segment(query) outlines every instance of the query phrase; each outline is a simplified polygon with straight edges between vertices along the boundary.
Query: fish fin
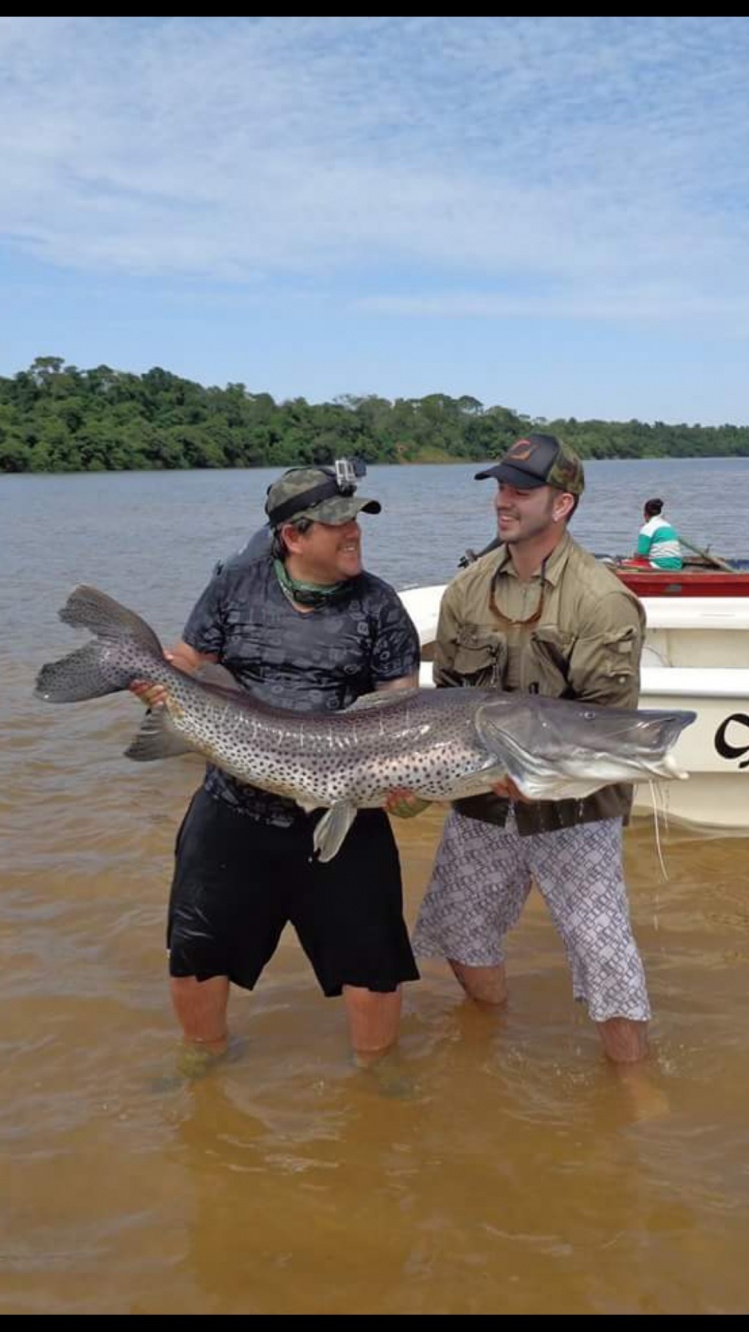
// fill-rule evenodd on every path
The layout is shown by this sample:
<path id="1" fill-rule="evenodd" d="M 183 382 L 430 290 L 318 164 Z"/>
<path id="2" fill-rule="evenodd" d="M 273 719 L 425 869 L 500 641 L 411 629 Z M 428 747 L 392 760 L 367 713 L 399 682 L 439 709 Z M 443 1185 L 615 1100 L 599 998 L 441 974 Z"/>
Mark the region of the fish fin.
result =
<path id="1" fill-rule="evenodd" d="M 141 617 L 98 589 L 84 585 L 78 585 L 69 596 L 65 606 L 58 612 L 60 620 L 73 627 L 84 627 L 97 637 L 106 641 L 133 639 L 148 651 L 153 652 L 160 660 L 163 656 L 163 650 L 157 635 Z"/>
<path id="2" fill-rule="evenodd" d="M 357 813 L 357 806 L 347 801 L 341 801 L 328 809 L 316 825 L 313 836 L 313 846 L 320 862 L 327 862 L 336 855 L 353 823 Z"/>
<path id="3" fill-rule="evenodd" d="M 513 753 L 508 747 L 502 726 L 497 724 L 497 714 L 492 702 L 478 706 L 474 719 L 474 725 L 478 736 L 490 755 L 502 764 L 506 775 L 509 775 L 519 785 L 523 775 Z M 503 709 L 499 716 L 506 715 Z"/>
<path id="4" fill-rule="evenodd" d="M 123 675 L 123 682 L 113 678 L 113 671 L 106 673 L 101 669 L 102 649 L 99 642 L 91 642 L 60 659 L 43 665 L 36 676 L 35 694 L 47 702 L 60 703 L 81 701 L 104 696 L 125 689 L 130 678 Z"/>
<path id="5" fill-rule="evenodd" d="M 421 693 L 421 687 L 417 686 L 408 689 L 388 690 L 381 690 L 362 695 L 351 704 L 344 711 L 349 712 L 357 710 L 375 709 L 392 706 L 394 702 L 403 700 Z"/>
<path id="6" fill-rule="evenodd" d="M 207 662 L 200 666 L 194 673 L 194 678 L 205 684 L 218 686 L 225 689 L 241 693 L 246 692 L 227 668 L 218 663 Z"/>
<path id="7" fill-rule="evenodd" d="M 186 741 L 174 728 L 167 708 L 160 705 L 151 710 L 147 711 L 138 732 L 124 752 L 127 757 L 137 761 L 148 762 L 195 752 L 195 747 Z"/>
<path id="8" fill-rule="evenodd" d="M 80 585 L 74 589 L 59 614 L 59 619 L 75 628 L 88 628 L 97 640 L 54 662 L 44 664 L 36 677 L 35 691 L 38 696 L 52 703 L 74 702 L 100 697 L 127 689 L 134 678 L 133 669 L 110 650 L 112 646 L 128 641 L 139 649 L 143 659 L 143 676 L 149 658 L 163 666 L 163 650 L 156 634 L 139 616 L 96 588 Z"/>

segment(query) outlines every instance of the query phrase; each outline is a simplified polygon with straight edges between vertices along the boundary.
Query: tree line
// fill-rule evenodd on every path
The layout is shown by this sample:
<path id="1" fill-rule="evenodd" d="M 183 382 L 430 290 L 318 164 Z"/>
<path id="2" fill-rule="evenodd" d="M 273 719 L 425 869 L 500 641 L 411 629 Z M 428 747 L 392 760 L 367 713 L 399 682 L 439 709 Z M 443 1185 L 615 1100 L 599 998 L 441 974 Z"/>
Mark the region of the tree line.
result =
<path id="1" fill-rule="evenodd" d="M 749 456 L 749 427 L 606 421 L 533 418 L 502 406 L 486 406 L 469 395 L 454 398 L 440 393 L 391 401 L 375 395 L 345 396 L 314 405 L 302 397 L 276 402 L 270 393 L 254 393 L 240 382 L 209 388 L 156 367 L 141 375 L 100 366 L 83 371 L 58 357 L 44 356 L 11 378 L 0 377 L 0 471 L 34 473 L 155 469 L 226 468 L 330 463 L 337 456 L 357 455 L 369 463 L 445 462 L 487 459 L 501 455 L 517 437 L 536 429 L 559 435 L 585 458 Z"/>

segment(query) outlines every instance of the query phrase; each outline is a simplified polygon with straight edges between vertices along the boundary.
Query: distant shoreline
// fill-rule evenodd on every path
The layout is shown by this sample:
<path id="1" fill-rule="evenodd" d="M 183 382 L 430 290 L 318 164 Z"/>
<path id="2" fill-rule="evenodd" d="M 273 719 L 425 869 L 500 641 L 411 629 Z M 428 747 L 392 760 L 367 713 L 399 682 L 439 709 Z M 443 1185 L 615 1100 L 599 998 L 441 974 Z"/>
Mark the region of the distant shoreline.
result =
<path id="1" fill-rule="evenodd" d="M 557 435 L 584 460 L 634 460 L 749 456 L 749 426 L 719 426 L 592 420 L 535 418 L 500 405 L 486 405 L 471 396 L 433 393 L 420 398 L 385 399 L 375 395 L 347 395 L 315 405 L 301 397 L 277 402 L 269 393 L 253 392 L 241 384 L 207 388 L 157 367 L 141 375 L 100 367 L 83 371 L 59 358 L 45 355 L 11 379 L 0 377 L 0 473 L 46 474 L 135 471 L 226 470 L 330 464 L 337 457 L 358 456 L 369 464 L 417 465 L 485 462 L 502 456 L 514 441 L 536 430 Z"/>

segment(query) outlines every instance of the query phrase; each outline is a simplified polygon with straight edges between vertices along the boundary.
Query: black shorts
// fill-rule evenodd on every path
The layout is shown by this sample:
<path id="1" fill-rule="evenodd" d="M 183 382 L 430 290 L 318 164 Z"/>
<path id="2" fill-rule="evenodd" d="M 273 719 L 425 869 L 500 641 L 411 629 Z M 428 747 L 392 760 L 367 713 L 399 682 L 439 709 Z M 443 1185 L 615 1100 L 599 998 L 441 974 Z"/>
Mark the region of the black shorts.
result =
<path id="1" fill-rule="evenodd" d="M 339 995 L 345 984 L 390 993 L 402 982 L 419 978 L 402 911 L 402 884 L 398 852 L 388 818 L 382 810 L 360 810 L 337 855 L 324 865 L 312 859 L 312 837 L 316 816 L 302 817 L 289 829 L 256 821 L 201 789 L 194 795 L 177 837 L 175 870 L 170 899 L 167 937 L 171 976 L 204 979 L 227 974 L 232 982 L 251 990 L 276 949 L 285 923 L 292 923 L 325 995 Z"/>

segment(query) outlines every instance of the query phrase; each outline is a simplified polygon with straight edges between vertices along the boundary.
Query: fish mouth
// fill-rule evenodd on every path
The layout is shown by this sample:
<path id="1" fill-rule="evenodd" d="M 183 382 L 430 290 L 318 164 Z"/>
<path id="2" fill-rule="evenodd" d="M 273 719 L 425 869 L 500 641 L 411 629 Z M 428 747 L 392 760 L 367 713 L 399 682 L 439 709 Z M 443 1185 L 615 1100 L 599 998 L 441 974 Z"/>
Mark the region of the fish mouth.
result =
<path id="1" fill-rule="evenodd" d="M 633 743 L 634 748 L 630 757 L 623 760 L 653 777 L 667 777 L 684 780 L 690 775 L 678 763 L 674 748 L 683 731 L 697 720 L 696 712 L 689 710 L 678 710 L 670 712 L 643 709 L 637 713 L 636 733 Z"/>
<path id="2" fill-rule="evenodd" d="M 567 791 L 571 798 L 582 798 L 609 784 L 667 779 L 685 780 L 688 776 L 672 751 L 682 731 L 696 719 L 696 713 L 688 711 L 660 712 L 653 710 L 631 711 L 574 704 L 560 716 L 558 700 L 535 700 L 511 713 L 507 708 L 492 716 L 492 704 L 486 706 L 476 724 L 482 739 L 500 760 L 521 793 L 531 798 L 563 798 Z M 557 705 L 555 709 L 543 707 L 550 702 Z"/>
<path id="3" fill-rule="evenodd" d="M 688 772 L 676 762 L 676 754 L 666 754 L 662 765 L 666 770 L 666 777 L 675 777 L 677 782 L 686 782 L 689 776 Z"/>

